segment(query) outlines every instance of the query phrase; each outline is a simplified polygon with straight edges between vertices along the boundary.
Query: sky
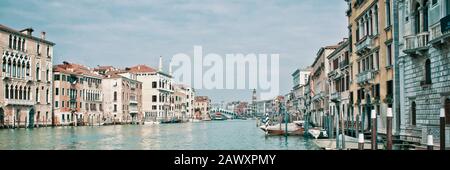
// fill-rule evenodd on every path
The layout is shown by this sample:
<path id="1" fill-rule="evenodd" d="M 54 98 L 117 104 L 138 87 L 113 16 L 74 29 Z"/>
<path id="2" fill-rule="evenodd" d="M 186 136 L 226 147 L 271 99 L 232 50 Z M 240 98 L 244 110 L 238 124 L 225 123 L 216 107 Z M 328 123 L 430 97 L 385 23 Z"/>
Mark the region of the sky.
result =
<path id="1" fill-rule="evenodd" d="M 0 0 L 0 24 L 19 30 L 30 27 L 35 30 L 34 35 L 39 36 L 40 31 L 46 31 L 46 39 L 55 43 L 54 52 L 54 65 L 65 61 L 82 64 L 92 67 L 99 65 L 110 65 L 122 68 L 144 63 L 157 69 L 159 60 L 159 56 L 163 56 L 164 68 L 168 67 L 170 58 L 174 55 L 180 53 L 192 54 L 194 46 L 199 45 L 203 47 L 203 53 L 215 53 L 221 55 L 240 53 L 247 54 L 251 53 L 260 54 L 280 54 L 280 94 L 283 95 L 289 92 L 293 86 L 291 74 L 298 68 L 303 68 L 312 64 L 320 47 L 336 44 L 347 36 L 347 20 L 345 13 L 347 6 L 344 0 L 222 0 L 187 0 L 183 1 L 163 0 L 45 0 Z M 207 95 L 216 103 L 242 100 L 251 101 L 252 90 L 207 90 L 197 89 L 197 95 Z"/>

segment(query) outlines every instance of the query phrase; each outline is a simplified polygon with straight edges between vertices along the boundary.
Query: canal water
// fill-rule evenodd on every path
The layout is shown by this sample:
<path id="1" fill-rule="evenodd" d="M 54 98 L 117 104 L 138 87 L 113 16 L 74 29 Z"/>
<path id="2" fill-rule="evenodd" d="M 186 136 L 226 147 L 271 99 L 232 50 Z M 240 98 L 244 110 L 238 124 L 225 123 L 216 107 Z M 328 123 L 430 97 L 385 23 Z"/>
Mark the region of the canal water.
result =
<path id="1" fill-rule="evenodd" d="M 226 121 L 214 121 L 194 123 L 149 125 L 127 125 L 105 126 L 81 127 L 55 127 L 28 129 L 0 129 L 0 150 L 92 150 L 198 150 L 308 150 L 317 149 L 315 145 L 307 139 L 297 136 L 292 136 L 288 138 L 277 136 L 266 137 L 263 131 L 256 127 L 256 120 L 228 120 Z"/>

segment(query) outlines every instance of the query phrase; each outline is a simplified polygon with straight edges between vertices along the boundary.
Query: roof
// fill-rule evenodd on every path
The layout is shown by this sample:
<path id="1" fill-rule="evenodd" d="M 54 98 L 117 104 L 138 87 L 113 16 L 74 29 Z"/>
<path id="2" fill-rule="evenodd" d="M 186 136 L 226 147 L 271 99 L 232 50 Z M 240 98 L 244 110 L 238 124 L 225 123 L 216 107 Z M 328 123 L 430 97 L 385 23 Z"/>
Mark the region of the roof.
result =
<path id="1" fill-rule="evenodd" d="M 195 96 L 195 102 L 209 102 L 209 100 L 208 96 Z"/>
<path id="2" fill-rule="evenodd" d="M 102 76 L 96 73 L 92 70 L 87 67 L 83 65 L 72 63 L 64 62 L 63 64 L 55 65 L 53 69 L 53 72 L 60 72 L 69 74 L 73 74 L 86 76 L 98 78 L 102 78 Z"/>
<path id="3" fill-rule="evenodd" d="M 127 68 L 129 72 L 134 73 L 156 73 L 156 69 L 153 68 L 146 65 L 139 65 L 135 66 L 132 67 L 128 68 Z"/>
<path id="4" fill-rule="evenodd" d="M 37 41 L 43 42 L 53 46 L 54 45 L 56 44 L 52 42 L 47 40 L 43 39 L 33 36 L 25 34 L 19 31 L 14 29 L 1 24 L 0 25 L 0 30 L 10 33 L 16 34 L 21 36 L 29 38 L 34 40 Z"/>

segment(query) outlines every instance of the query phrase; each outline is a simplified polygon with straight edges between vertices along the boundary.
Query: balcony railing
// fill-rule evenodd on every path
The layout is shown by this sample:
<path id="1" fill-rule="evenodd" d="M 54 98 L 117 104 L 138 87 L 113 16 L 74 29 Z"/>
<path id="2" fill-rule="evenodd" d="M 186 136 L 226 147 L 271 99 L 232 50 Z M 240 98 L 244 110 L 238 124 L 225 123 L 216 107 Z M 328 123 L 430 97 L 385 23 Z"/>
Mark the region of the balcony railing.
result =
<path id="1" fill-rule="evenodd" d="M 371 70 L 367 71 L 361 73 L 357 75 L 357 82 L 358 84 L 362 84 L 368 82 L 374 78 L 374 72 Z"/>
<path id="2" fill-rule="evenodd" d="M 341 97 L 341 93 L 339 92 L 335 92 L 331 94 L 330 99 L 330 100 L 335 101 L 339 101 Z"/>
<path id="3" fill-rule="evenodd" d="M 405 51 L 406 53 L 410 52 L 414 52 L 421 49 L 426 49 L 428 45 L 429 37 L 429 33 L 427 32 L 423 32 L 416 35 L 413 35 L 405 36 Z"/>
<path id="4" fill-rule="evenodd" d="M 434 47 L 438 47 L 435 45 L 441 45 L 445 43 L 450 37 L 450 15 L 449 15 L 439 20 L 441 21 L 434 25 L 430 27 L 431 32 L 430 39 L 430 43 L 433 44 Z"/>
<path id="5" fill-rule="evenodd" d="M 363 54 L 363 53 L 368 51 L 372 49 L 370 48 L 373 48 L 373 38 L 369 36 L 367 36 L 362 39 L 364 40 L 359 40 L 361 41 L 356 44 L 356 52 L 359 54 Z"/>
<path id="6" fill-rule="evenodd" d="M 25 100 L 9 99 L 5 99 L 5 105 L 17 105 L 28 106 L 32 106 L 36 103 L 33 101 Z"/>
<path id="7" fill-rule="evenodd" d="M 349 61 L 347 60 L 342 60 L 344 61 L 340 62 L 340 67 L 341 69 L 347 67 L 349 65 Z"/>

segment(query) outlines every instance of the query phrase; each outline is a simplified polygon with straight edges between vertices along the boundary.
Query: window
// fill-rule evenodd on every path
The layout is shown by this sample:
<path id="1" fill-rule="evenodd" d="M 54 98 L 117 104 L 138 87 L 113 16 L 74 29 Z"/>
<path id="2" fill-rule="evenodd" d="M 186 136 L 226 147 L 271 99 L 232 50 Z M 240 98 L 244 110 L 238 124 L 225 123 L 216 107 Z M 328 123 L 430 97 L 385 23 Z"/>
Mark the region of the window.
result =
<path id="1" fill-rule="evenodd" d="M 63 87 L 61 91 L 62 95 L 63 97 L 65 92 L 64 88 Z"/>
<path id="2" fill-rule="evenodd" d="M 59 88 L 55 88 L 55 95 L 59 95 Z"/>
<path id="3" fill-rule="evenodd" d="M 390 0 L 386 0 L 385 4 L 386 3 L 385 7 L 386 7 L 385 11 L 386 9 L 386 27 L 392 26 L 391 25 L 391 4 Z"/>
<path id="4" fill-rule="evenodd" d="M 387 45 L 386 54 L 386 67 L 392 66 L 392 44 L 388 44 L 390 45 Z"/>
<path id="5" fill-rule="evenodd" d="M 117 112 L 117 106 L 118 105 L 114 104 L 113 112 Z"/>
<path id="6" fill-rule="evenodd" d="M 375 54 L 375 66 L 376 70 L 379 70 L 379 51 L 376 51 Z"/>
<path id="7" fill-rule="evenodd" d="M 55 101 L 55 107 L 58 108 L 59 106 L 59 102 L 57 101 Z"/>
<path id="8" fill-rule="evenodd" d="M 54 75 L 54 81 L 59 81 L 60 79 L 60 75 Z"/>
<path id="9" fill-rule="evenodd" d="M 61 105 L 64 109 L 64 101 L 63 102 L 62 100 Z"/>
<path id="10" fill-rule="evenodd" d="M 152 88 L 157 88 L 157 82 L 152 82 Z"/>
<path id="11" fill-rule="evenodd" d="M 117 101 L 117 92 L 115 90 L 114 95 L 114 101 Z"/>
<path id="12" fill-rule="evenodd" d="M 9 35 L 9 48 L 12 48 L 12 35 Z"/>
<path id="13" fill-rule="evenodd" d="M 415 126 L 416 124 L 416 103 L 413 101 L 411 104 L 411 125 Z"/>
<path id="14" fill-rule="evenodd" d="M 40 54 L 40 45 L 41 44 L 37 43 L 37 46 L 36 50 L 37 50 L 36 52 L 39 56 Z"/>
<path id="15" fill-rule="evenodd" d="M 431 64 L 430 59 L 427 59 L 425 63 L 425 83 L 429 85 L 432 83 L 431 74 Z"/>
<path id="16" fill-rule="evenodd" d="M 445 113 L 446 125 L 450 124 L 450 99 L 447 98 L 445 101 Z"/>
<path id="17" fill-rule="evenodd" d="M 157 110 L 157 109 L 156 105 L 152 105 L 152 110 Z"/>
<path id="18" fill-rule="evenodd" d="M 51 47 L 47 46 L 47 56 L 50 57 L 51 57 L 50 54 L 50 48 Z"/>
<path id="19" fill-rule="evenodd" d="M 158 96 L 154 95 L 152 97 L 152 102 L 157 102 L 157 97 Z"/>
<path id="20" fill-rule="evenodd" d="M 39 102 L 39 88 L 36 88 L 36 97 L 35 98 L 36 102 Z"/>

